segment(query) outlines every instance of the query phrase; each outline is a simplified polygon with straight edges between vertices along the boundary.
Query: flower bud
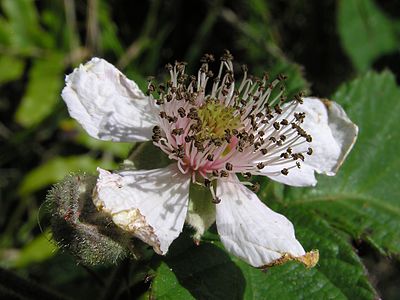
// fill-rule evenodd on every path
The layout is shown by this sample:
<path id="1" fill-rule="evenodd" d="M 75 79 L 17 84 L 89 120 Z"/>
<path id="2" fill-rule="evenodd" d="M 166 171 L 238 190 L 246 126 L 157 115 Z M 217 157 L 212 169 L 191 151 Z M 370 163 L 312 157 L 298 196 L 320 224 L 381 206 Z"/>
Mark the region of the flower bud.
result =
<path id="1" fill-rule="evenodd" d="M 129 250 L 133 248 L 130 237 L 117 228 L 108 216 L 96 210 L 91 198 L 91 194 L 96 182 L 96 177 L 91 175 L 80 174 L 78 175 L 69 175 L 61 182 L 55 185 L 48 193 L 46 203 L 51 216 L 50 220 L 53 236 L 53 238 L 60 248 L 67 250 L 75 256 L 79 262 L 85 265 L 112 264 L 125 257 L 129 254 Z"/>

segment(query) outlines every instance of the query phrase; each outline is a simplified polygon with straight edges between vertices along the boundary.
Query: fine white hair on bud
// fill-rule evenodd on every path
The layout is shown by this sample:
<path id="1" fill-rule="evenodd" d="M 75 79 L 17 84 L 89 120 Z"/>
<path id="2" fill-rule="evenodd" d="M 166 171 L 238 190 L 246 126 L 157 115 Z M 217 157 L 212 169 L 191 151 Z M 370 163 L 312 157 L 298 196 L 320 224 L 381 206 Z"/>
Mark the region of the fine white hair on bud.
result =
<path id="1" fill-rule="evenodd" d="M 81 263 L 85 265 L 110 264 L 114 264 L 128 255 L 128 248 L 132 248 L 129 244 L 131 242 L 129 237 L 116 226 L 113 225 L 109 217 L 103 213 L 97 211 L 91 200 L 91 194 L 96 181 L 96 177 L 84 174 L 79 175 L 69 175 L 62 181 L 54 186 L 49 192 L 47 196 L 46 205 L 51 217 L 52 238 L 60 248 L 69 250 L 77 259 Z"/>

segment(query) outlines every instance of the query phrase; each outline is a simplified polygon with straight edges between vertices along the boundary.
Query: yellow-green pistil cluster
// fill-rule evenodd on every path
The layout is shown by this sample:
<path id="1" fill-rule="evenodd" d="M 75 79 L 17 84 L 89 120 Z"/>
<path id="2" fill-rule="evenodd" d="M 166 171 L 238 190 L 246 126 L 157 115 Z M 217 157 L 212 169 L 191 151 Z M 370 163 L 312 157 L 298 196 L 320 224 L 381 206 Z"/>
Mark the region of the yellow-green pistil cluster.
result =
<path id="1" fill-rule="evenodd" d="M 198 109 L 198 116 L 200 121 L 201 127 L 200 131 L 195 135 L 200 139 L 204 140 L 211 139 L 221 139 L 225 137 L 227 132 L 229 133 L 236 130 L 240 129 L 241 123 L 240 114 L 235 114 L 236 111 L 234 107 L 230 106 L 226 106 L 219 102 L 210 100 L 212 101 L 208 101 Z"/>

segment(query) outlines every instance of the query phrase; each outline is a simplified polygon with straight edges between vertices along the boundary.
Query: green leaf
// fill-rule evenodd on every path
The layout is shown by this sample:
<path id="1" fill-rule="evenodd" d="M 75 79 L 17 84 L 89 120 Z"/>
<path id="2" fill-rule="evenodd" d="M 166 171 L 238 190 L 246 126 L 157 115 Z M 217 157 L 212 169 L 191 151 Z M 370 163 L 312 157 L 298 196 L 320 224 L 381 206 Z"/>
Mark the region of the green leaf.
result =
<path id="1" fill-rule="evenodd" d="M 375 59 L 382 55 L 395 51 L 398 47 L 399 40 L 397 39 L 394 25 L 392 21 L 382 13 L 376 5 L 373 0 L 340 0 L 338 7 L 338 20 L 337 24 L 339 33 L 343 46 L 350 57 L 355 67 L 358 71 L 366 71 L 372 64 Z"/>
<path id="2" fill-rule="evenodd" d="M 73 172 L 95 172 L 96 168 L 99 166 L 103 168 L 114 168 L 117 166 L 113 163 L 104 161 L 104 162 L 94 159 L 89 156 L 84 155 L 82 156 L 56 157 L 46 162 L 29 172 L 24 178 L 19 188 L 19 193 L 21 196 L 25 196 L 49 185 L 57 182 L 64 178 L 67 175 Z"/>
<path id="3" fill-rule="evenodd" d="M 48 259 L 57 253 L 58 247 L 54 243 L 50 241 L 50 236 L 49 232 L 45 232 L 38 236 L 33 240 L 22 248 L 18 254 L 16 258 L 12 263 L 12 267 L 17 268 L 24 268 L 34 263 L 38 263 Z"/>
<path id="4" fill-rule="evenodd" d="M 195 246 L 193 242 L 185 236 L 181 237 L 173 243 L 169 254 L 165 260 L 156 268 L 152 285 L 151 293 L 155 298 L 168 299 L 173 298 L 176 293 L 184 296 L 188 292 L 197 299 L 323 299 L 376 299 L 376 294 L 369 282 L 360 260 L 347 241 L 334 230 L 330 225 L 315 214 L 299 209 L 286 209 L 282 212 L 290 217 L 297 226 L 297 236 L 307 250 L 318 244 L 320 252 L 320 261 L 316 268 L 308 269 L 296 262 L 290 262 L 280 266 L 276 266 L 264 271 L 255 268 L 235 257 L 227 255 L 220 242 L 214 241 L 210 243 L 204 242 L 199 246 Z M 213 239 L 216 235 L 209 234 Z"/>
<path id="5" fill-rule="evenodd" d="M 0 85 L 8 82 L 11 81 L 19 79 L 22 75 L 22 74 L 24 67 L 24 62 L 20 59 L 16 58 L 12 56 L 0 56 Z"/>
<path id="6" fill-rule="evenodd" d="M 69 133 L 72 132 L 72 139 L 76 142 L 87 147 L 87 148 L 95 150 L 100 150 L 104 152 L 110 153 L 119 158 L 126 158 L 132 148 L 133 144 L 134 143 L 120 142 L 104 141 L 96 139 L 87 134 L 87 133 L 75 120 L 71 119 L 66 119 L 61 122 L 60 127 L 65 131 Z"/>
<path id="7" fill-rule="evenodd" d="M 38 123 L 52 113 L 55 105 L 60 99 L 60 94 L 63 83 L 63 72 L 64 68 L 63 61 L 64 56 L 61 54 L 53 53 L 44 59 L 37 59 L 29 73 L 29 81 L 28 86 L 16 113 L 15 117 L 18 123 L 24 126 L 32 126 Z"/>
<path id="8" fill-rule="evenodd" d="M 243 294 L 245 282 L 242 274 L 240 270 L 231 260 L 227 253 L 221 249 L 216 245 L 209 243 L 203 243 L 199 246 L 195 245 L 192 239 L 183 233 L 172 245 L 164 262 L 156 268 L 152 284 L 151 295 L 157 299 L 174 299 L 175 295 L 186 295 L 190 293 L 194 299 L 241 299 Z"/>
<path id="9" fill-rule="evenodd" d="M 359 137 L 354 148 L 338 174 L 332 178 L 320 176 L 317 188 L 299 189 L 290 189 L 287 194 L 288 198 L 287 205 L 294 207 L 301 207 L 305 210 L 313 210 L 322 216 L 334 226 L 343 230 L 356 239 L 363 239 L 382 252 L 400 254 L 400 187 L 398 183 L 400 178 L 400 158 L 398 154 L 400 135 L 398 128 L 398 117 L 400 113 L 400 90 L 396 83 L 394 76 L 389 72 L 379 74 L 371 72 L 349 84 L 343 85 L 333 96 L 333 100 L 343 105 L 349 116 L 360 128 Z"/>
<path id="10" fill-rule="evenodd" d="M 178 300 L 195 299 L 189 292 L 189 291 L 182 287 L 179 283 L 173 271 L 169 268 L 167 264 L 163 262 L 161 262 L 160 266 L 157 268 L 156 273 L 157 274 L 155 280 L 153 280 L 151 287 L 151 294 L 157 297 L 155 299 L 165 299 Z"/>
<path id="11" fill-rule="evenodd" d="M 318 265 L 312 269 L 306 269 L 301 265 L 292 263 L 272 268 L 267 271 L 267 278 L 265 283 L 268 294 L 271 298 L 283 293 L 287 299 L 295 299 L 299 298 L 310 299 L 376 299 L 376 293 L 370 284 L 365 270 L 360 260 L 346 239 L 341 235 L 324 220 L 314 213 L 300 208 L 287 208 L 280 211 L 292 221 L 295 225 L 296 231 L 296 235 L 306 250 L 310 250 L 314 248 L 319 248 L 320 258 Z M 251 293 L 258 290 L 253 287 L 257 284 L 257 277 L 254 273 L 254 269 L 250 269 L 245 272 L 251 274 L 252 281 L 249 284 L 254 288 L 247 290 Z M 240 263 L 242 266 L 247 264 Z"/>
<path id="12" fill-rule="evenodd" d="M 52 42 L 51 38 L 40 28 L 38 14 L 33 0 L 2 0 L 2 6 L 9 21 L 11 37 L 11 45 L 19 50 L 28 51 L 33 47 L 44 46 L 49 46 Z"/>

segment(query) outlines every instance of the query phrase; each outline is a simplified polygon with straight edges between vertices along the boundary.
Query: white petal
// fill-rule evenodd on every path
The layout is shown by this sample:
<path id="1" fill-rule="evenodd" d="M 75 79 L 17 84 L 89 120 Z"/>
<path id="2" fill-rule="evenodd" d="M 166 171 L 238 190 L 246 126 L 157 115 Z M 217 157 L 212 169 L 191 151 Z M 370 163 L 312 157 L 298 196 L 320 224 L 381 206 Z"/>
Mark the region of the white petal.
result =
<path id="1" fill-rule="evenodd" d="M 141 171 L 124 171 L 113 174 L 105 170 L 99 169 L 100 174 L 94 192 L 93 201 L 97 208 L 108 213 L 112 216 L 114 222 L 123 229 L 130 232 L 135 236 L 152 246 L 157 253 L 161 254 L 165 254 L 173 240 L 181 233 L 187 212 L 189 193 L 189 187 L 190 177 L 184 176 L 177 170 L 175 164 L 166 168 Z"/>
<path id="2" fill-rule="evenodd" d="M 358 132 L 358 128 L 347 116 L 341 106 L 334 102 L 327 100 L 323 100 L 316 98 L 304 98 L 304 103 L 298 106 L 295 112 L 305 112 L 306 116 L 304 122 L 301 126 L 306 132 L 312 136 L 312 143 L 303 142 L 303 144 L 293 147 L 293 152 L 301 152 L 305 153 L 310 146 L 313 150 L 313 154 L 311 156 L 304 154 L 306 160 L 301 163 L 301 168 L 291 168 L 295 165 L 294 161 L 290 160 L 278 165 L 268 165 L 260 171 L 260 173 L 276 181 L 293 186 L 315 186 L 317 182 L 313 171 L 331 176 L 335 175 L 338 169 L 350 151 L 355 142 Z M 280 171 L 284 168 L 290 169 L 288 175 L 283 175 Z M 289 118 L 286 114 L 282 118 Z"/>
<path id="3" fill-rule="evenodd" d="M 77 120 L 90 135 L 96 138 L 104 140 L 123 141 L 145 141 L 151 139 L 152 132 L 152 128 L 156 123 L 155 115 L 153 106 L 149 103 L 149 98 L 144 95 L 138 87 L 136 83 L 128 79 L 117 69 L 103 59 L 94 58 L 84 65 L 79 66 L 70 75 L 66 76 L 66 85 L 62 92 L 62 96 L 68 107 L 70 115 Z"/>
<path id="4" fill-rule="evenodd" d="M 274 212 L 262 203 L 254 193 L 249 190 L 238 180 L 236 176 L 232 177 L 227 181 L 219 180 L 217 187 L 217 196 L 221 199 L 220 203 L 216 205 L 216 218 L 217 230 L 226 249 L 231 253 L 239 257 L 255 267 L 260 267 L 274 264 L 285 257 L 290 257 L 293 259 L 306 255 L 305 251 L 295 237 L 294 229 L 292 223 L 284 216 Z"/>
<path id="5" fill-rule="evenodd" d="M 313 155 L 306 157 L 305 163 L 315 169 L 317 173 L 322 173 L 331 176 L 335 175 L 338 169 L 350 151 L 356 140 L 358 132 L 358 128 L 348 117 L 340 105 L 332 101 L 315 98 L 304 98 L 304 104 L 299 106 L 299 111 L 304 111 L 306 115 L 304 122 L 302 126 L 313 138 L 311 145 L 313 149 Z"/>
<path id="6" fill-rule="evenodd" d="M 259 172 L 263 175 L 267 176 L 273 180 L 287 185 L 299 187 L 308 186 L 315 186 L 317 183 L 315 176 L 313 167 L 309 166 L 305 163 L 302 163 L 300 169 L 296 167 L 290 169 L 288 175 L 283 175 L 280 171 L 284 168 L 289 168 L 294 165 L 294 161 L 289 161 L 289 162 L 282 164 L 278 166 L 266 166 Z"/>

